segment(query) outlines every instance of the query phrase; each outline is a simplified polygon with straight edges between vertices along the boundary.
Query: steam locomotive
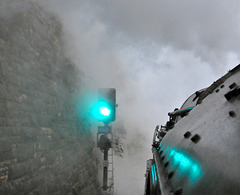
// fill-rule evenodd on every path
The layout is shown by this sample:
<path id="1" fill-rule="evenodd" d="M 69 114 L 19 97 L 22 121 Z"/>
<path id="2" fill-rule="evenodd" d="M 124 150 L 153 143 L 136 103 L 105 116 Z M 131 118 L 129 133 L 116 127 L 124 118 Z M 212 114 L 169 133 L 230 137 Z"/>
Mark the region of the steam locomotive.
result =
<path id="1" fill-rule="evenodd" d="M 168 113 L 169 119 L 165 125 L 157 126 L 154 132 L 152 147 L 153 158 L 147 161 L 145 188 L 144 195 L 207 195 L 211 194 L 222 195 L 240 195 L 240 65 L 238 65 L 208 87 L 198 91 L 191 95 L 183 104 L 180 108 Z"/>

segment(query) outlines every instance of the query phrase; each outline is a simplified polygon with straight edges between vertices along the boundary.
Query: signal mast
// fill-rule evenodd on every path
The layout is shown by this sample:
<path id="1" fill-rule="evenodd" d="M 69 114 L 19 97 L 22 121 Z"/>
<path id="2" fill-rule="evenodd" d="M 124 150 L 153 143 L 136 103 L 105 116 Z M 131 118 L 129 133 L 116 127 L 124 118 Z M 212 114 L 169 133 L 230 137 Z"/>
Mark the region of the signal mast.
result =
<path id="1" fill-rule="evenodd" d="M 98 100 L 94 107 L 93 108 L 93 112 L 94 118 L 95 118 L 99 121 L 104 123 L 104 125 L 102 126 L 98 126 L 97 139 L 97 146 L 103 153 L 103 182 L 102 189 L 104 194 L 109 195 L 113 195 L 114 193 L 114 185 L 113 164 L 113 154 L 112 143 L 113 139 L 112 130 L 111 126 L 109 124 L 114 121 L 115 121 L 116 111 L 116 89 L 114 88 L 101 88 L 99 89 L 98 90 Z"/>

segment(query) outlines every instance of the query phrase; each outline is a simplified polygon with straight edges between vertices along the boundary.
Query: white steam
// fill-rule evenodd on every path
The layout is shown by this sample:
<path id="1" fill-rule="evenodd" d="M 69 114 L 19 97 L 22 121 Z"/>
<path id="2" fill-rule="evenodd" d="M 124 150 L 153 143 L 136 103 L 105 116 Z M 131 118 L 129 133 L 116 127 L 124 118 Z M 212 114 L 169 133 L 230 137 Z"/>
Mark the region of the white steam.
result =
<path id="1" fill-rule="evenodd" d="M 167 112 L 173 111 L 175 107 L 179 107 L 188 96 L 200 89 L 208 86 L 215 80 L 239 63 L 240 41 L 239 16 L 238 12 L 240 4 L 237 0 L 204 1 L 186 0 L 182 1 L 152 0 L 148 1 L 140 0 L 122 1 L 94 0 L 72 0 L 68 1 L 60 0 L 45 1 L 41 0 L 44 6 L 56 15 L 62 23 L 63 28 L 66 53 L 92 81 L 95 88 L 104 87 L 113 87 L 117 88 L 118 120 L 123 122 L 127 132 L 125 143 L 125 151 L 124 158 L 115 157 L 115 191 L 117 195 L 143 194 L 145 166 L 147 159 L 151 158 L 151 144 L 154 127 L 158 124 L 164 124 L 167 119 Z"/>

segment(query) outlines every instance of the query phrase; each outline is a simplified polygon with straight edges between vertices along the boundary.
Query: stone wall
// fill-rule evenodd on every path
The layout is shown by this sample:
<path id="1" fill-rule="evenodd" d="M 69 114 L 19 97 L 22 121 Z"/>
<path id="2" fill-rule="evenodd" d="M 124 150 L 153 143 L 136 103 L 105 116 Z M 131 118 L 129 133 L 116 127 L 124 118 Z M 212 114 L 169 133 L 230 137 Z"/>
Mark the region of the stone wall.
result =
<path id="1" fill-rule="evenodd" d="M 64 55 L 61 37 L 61 26 L 56 19 L 36 4 L 27 2 L 23 0 L 14 1 L 10 0 L 0 0 L 0 7 L 0 194 L 57 194 L 61 195 L 68 194 L 98 194 L 100 186 L 98 179 L 98 172 L 99 162 L 96 156 L 95 144 L 89 130 L 90 124 L 87 116 L 76 110 L 77 98 L 83 89 L 84 75 Z"/>

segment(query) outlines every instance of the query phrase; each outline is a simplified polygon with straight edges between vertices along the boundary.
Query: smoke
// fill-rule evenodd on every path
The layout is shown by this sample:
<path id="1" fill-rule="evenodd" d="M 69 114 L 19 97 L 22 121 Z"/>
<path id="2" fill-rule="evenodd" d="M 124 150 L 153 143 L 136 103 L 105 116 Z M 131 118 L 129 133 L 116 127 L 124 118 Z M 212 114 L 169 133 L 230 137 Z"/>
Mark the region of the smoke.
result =
<path id="1" fill-rule="evenodd" d="M 123 131 L 118 134 L 122 140 L 123 158 L 115 157 L 115 191 L 117 195 L 138 194 L 143 194 L 145 166 L 146 160 L 151 157 L 151 143 L 154 129 L 157 124 L 164 124 L 167 119 L 167 112 L 173 111 L 175 107 L 179 107 L 188 96 L 200 89 L 208 86 L 215 80 L 239 63 L 239 17 L 238 10 L 240 2 L 236 0 L 226 1 L 192 1 L 188 0 L 180 1 L 152 1 L 134 0 L 130 1 L 84 0 L 80 1 L 76 0 L 65 1 L 61 0 L 40 0 L 41 4 L 58 18 L 63 26 L 65 46 L 66 53 L 73 61 L 88 77 L 93 89 L 104 87 L 113 87 L 117 88 L 118 118 L 115 123 L 116 127 L 122 126 Z"/>
<path id="2" fill-rule="evenodd" d="M 205 0 L 201 1 L 191 1 L 187 0 L 181 1 L 147 1 L 141 0 L 125 1 L 99 1 L 91 0 L 93 7 L 96 8 L 97 16 L 108 25 L 108 33 L 112 32 L 116 34 L 120 32 L 130 37 L 131 40 L 139 42 L 144 39 L 151 40 L 157 43 L 162 47 L 166 46 L 176 48 L 179 50 L 188 50 L 193 51 L 195 55 L 199 57 L 204 61 L 208 62 L 210 66 L 221 68 L 223 62 L 228 63 L 227 56 L 233 53 L 236 55 L 239 53 L 239 44 L 240 39 L 238 35 L 240 31 L 239 24 L 239 18 L 238 9 L 240 6 L 240 2 L 236 0 L 227 1 L 223 0 L 217 1 L 209 1 Z"/>

